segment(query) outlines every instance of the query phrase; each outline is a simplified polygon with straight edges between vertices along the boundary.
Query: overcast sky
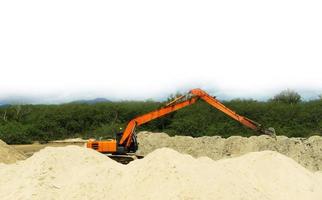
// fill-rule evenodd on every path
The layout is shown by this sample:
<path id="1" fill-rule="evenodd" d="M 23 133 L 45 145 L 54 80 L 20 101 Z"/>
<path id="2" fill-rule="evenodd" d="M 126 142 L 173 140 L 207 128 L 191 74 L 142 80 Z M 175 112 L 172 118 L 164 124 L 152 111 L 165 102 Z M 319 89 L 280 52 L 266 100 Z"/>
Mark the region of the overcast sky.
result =
<path id="1" fill-rule="evenodd" d="M 98 97 L 105 97 L 111 99 L 136 99 L 161 98 L 179 90 L 183 91 L 196 87 L 200 87 L 221 98 L 266 98 L 283 89 L 290 88 L 302 92 L 310 98 L 322 92 L 322 1 L 272 0 L 268 1 L 252 0 L 202 1 L 176 0 L 148 1 L 101 1 L 61 0 L 49 1 L 43 0 L 17 1 L 0 1 L 0 99 L 17 96 L 35 98 L 39 102 L 59 102 L 77 99 L 88 99 Z"/>

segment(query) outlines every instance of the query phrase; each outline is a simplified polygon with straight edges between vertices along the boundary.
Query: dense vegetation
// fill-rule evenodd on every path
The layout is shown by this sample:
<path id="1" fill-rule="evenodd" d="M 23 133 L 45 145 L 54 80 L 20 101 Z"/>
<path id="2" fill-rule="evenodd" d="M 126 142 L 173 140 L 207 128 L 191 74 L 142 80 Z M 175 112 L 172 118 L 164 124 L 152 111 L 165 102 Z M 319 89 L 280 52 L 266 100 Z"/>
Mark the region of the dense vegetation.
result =
<path id="1" fill-rule="evenodd" d="M 81 103 L 77 103 L 57 105 L 12 105 L 0 107 L 0 138 L 6 142 L 11 144 L 28 143 L 35 141 L 45 142 L 49 140 L 69 138 L 72 137 L 114 137 L 116 132 L 120 132 L 120 127 L 124 128 L 127 122 L 135 116 L 151 111 L 162 106 L 164 103 L 149 101 L 125 101 L 121 102 L 110 102 L 91 104 Z M 275 127 L 277 134 L 295 137 L 307 137 L 311 135 L 322 135 L 322 99 L 302 102 L 300 97 L 292 91 L 284 91 L 266 102 L 262 102 L 251 100 L 230 100 L 223 103 L 238 113 L 256 121 L 268 127 Z M 183 109 L 167 116 L 153 121 L 138 128 L 139 130 L 162 131 L 172 134 L 188 135 L 196 137 L 206 135 L 219 135 L 226 137 L 233 135 L 251 136 L 254 132 L 244 127 L 237 122 L 231 119 L 202 101 L 200 101 L 194 105 Z"/>

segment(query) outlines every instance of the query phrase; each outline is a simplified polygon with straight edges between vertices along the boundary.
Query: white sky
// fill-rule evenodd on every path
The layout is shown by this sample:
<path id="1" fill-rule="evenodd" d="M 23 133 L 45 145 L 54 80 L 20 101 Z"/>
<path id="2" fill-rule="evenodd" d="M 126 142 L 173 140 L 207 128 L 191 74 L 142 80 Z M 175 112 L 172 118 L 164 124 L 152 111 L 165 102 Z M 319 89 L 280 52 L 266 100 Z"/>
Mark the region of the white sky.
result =
<path id="1" fill-rule="evenodd" d="M 183 0 L 141 1 L 105 1 L 57 0 L 53 1 L 39 0 L 21 1 L 0 1 L 0 98 L 15 96 L 29 96 L 40 98 L 42 102 L 63 101 L 82 98 L 105 97 L 112 99 L 136 99 L 159 98 L 177 91 L 198 87 L 204 88 L 219 97 L 250 97 L 257 98 L 266 97 L 286 88 L 302 91 L 311 91 L 315 94 L 322 93 L 322 1 L 271 0 L 267 1 L 254 0 L 196 1 Z"/>

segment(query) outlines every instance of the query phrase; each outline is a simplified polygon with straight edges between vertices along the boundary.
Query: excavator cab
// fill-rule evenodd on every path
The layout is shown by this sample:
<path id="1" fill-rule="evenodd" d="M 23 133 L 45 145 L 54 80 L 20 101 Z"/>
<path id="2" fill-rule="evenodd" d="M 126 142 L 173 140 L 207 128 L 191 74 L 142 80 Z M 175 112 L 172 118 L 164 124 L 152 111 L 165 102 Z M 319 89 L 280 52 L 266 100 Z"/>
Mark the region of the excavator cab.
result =
<path id="1" fill-rule="evenodd" d="M 115 154 L 119 154 L 121 155 L 129 153 L 135 153 L 138 149 L 138 145 L 136 133 L 134 132 L 131 137 L 131 145 L 128 147 L 127 147 L 124 145 L 120 144 L 120 141 L 123 136 L 123 133 L 125 132 L 120 132 L 116 134 L 117 149 Z"/>

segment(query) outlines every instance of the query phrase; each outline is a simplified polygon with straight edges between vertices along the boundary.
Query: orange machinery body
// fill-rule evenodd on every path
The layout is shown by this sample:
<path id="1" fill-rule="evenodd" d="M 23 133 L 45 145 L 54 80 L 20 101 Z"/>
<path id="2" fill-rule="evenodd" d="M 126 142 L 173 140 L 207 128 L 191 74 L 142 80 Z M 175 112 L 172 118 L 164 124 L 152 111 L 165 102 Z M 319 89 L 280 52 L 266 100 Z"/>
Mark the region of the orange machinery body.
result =
<path id="1" fill-rule="evenodd" d="M 115 153 L 117 150 L 117 141 L 114 139 L 110 139 L 108 140 L 99 141 L 93 140 L 89 140 L 87 143 L 87 148 L 91 148 L 98 151 L 102 153 Z"/>
<path id="2" fill-rule="evenodd" d="M 204 100 L 206 102 L 215 108 L 219 110 L 240 123 L 249 128 L 264 134 L 274 135 L 275 133 L 270 130 L 266 130 L 258 123 L 238 114 L 225 106 L 215 98 L 209 95 L 204 91 L 200 89 L 193 89 L 186 95 L 181 96 L 177 98 L 163 107 L 154 111 L 144 114 L 133 119 L 128 123 L 123 133 L 120 133 L 116 139 L 106 140 L 101 141 L 91 140 L 87 141 L 87 147 L 96 150 L 100 152 L 105 153 L 116 155 L 124 155 L 130 153 L 135 153 L 138 147 L 135 131 L 136 126 L 139 126 L 152 120 L 163 116 L 180 109 L 195 103 L 200 99 Z"/>

